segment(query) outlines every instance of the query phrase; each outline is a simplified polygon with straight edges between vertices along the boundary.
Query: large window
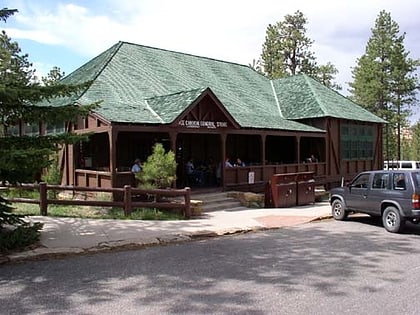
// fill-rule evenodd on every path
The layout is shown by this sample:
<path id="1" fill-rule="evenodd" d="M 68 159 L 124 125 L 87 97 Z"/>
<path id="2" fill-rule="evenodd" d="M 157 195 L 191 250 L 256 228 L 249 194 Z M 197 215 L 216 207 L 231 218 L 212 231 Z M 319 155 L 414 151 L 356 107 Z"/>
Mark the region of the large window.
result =
<path id="1" fill-rule="evenodd" d="M 24 127 L 24 135 L 29 136 L 38 136 L 39 134 L 39 124 L 37 123 L 26 123 Z"/>
<path id="2" fill-rule="evenodd" d="M 51 123 L 46 125 L 46 133 L 47 135 L 56 134 L 61 134 L 65 132 L 65 124 L 64 122 L 61 122 L 57 123 Z"/>
<path id="3" fill-rule="evenodd" d="M 341 128 L 341 157 L 348 160 L 353 159 L 373 159 L 373 126 L 345 124 Z"/>

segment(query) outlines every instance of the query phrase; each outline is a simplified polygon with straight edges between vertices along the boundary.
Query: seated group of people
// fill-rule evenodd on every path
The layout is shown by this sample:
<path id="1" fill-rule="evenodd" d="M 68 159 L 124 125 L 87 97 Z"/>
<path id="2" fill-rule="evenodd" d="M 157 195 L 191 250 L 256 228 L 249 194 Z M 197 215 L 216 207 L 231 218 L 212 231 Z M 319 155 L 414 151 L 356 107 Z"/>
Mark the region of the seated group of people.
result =
<path id="1" fill-rule="evenodd" d="M 226 158 L 225 162 L 225 166 L 226 168 L 233 167 L 237 167 L 246 166 L 246 165 L 239 157 L 235 160 L 236 161 L 232 163 L 232 161 L 228 158 Z"/>
<path id="2" fill-rule="evenodd" d="M 211 157 L 207 162 L 199 162 L 195 164 L 194 159 L 190 158 L 185 165 L 185 169 L 188 180 L 188 184 L 192 186 L 202 186 L 209 185 L 220 184 L 221 174 L 221 168 L 222 166 L 220 162 L 216 165 Z M 225 164 L 225 168 L 244 166 L 246 165 L 239 157 L 232 163 L 230 159 L 226 157 Z"/>
<path id="3" fill-rule="evenodd" d="M 186 164 L 185 169 L 188 180 L 188 184 L 192 186 L 203 186 L 208 183 L 212 182 L 216 172 L 214 163 L 213 159 L 209 159 L 206 164 L 204 162 L 194 165 L 194 161 L 191 157 Z"/>

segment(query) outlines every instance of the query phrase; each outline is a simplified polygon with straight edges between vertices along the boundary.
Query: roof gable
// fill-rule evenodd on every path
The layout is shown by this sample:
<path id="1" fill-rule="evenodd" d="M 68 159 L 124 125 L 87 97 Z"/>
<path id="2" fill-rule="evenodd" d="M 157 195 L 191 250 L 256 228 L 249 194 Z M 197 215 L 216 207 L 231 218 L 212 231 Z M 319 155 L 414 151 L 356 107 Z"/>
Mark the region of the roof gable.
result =
<path id="1" fill-rule="evenodd" d="M 306 75 L 303 74 L 272 81 L 282 114 L 286 119 L 299 119 L 325 117 L 332 117 L 344 119 L 373 122 L 378 123 L 385 123 L 385 121 L 360 106 L 354 102 Z"/>

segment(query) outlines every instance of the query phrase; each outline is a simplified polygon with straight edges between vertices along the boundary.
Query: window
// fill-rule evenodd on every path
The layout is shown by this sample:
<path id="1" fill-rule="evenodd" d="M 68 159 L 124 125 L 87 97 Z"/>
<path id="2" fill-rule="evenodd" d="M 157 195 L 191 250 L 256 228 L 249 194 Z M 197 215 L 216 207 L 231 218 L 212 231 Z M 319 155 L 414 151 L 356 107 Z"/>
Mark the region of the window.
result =
<path id="1" fill-rule="evenodd" d="M 341 157 L 348 160 L 355 159 L 373 159 L 373 126 L 345 124 L 341 128 Z"/>
<path id="2" fill-rule="evenodd" d="M 369 178 L 369 174 L 362 174 L 354 180 L 351 185 L 352 188 L 367 188 L 368 186 Z"/>
<path id="3" fill-rule="evenodd" d="M 65 132 L 65 123 L 63 122 L 59 122 L 61 123 L 47 124 L 46 127 L 46 133 L 47 135 L 56 134 L 61 134 Z"/>
<path id="4" fill-rule="evenodd" d="M 411 163 L 413 162 L 401 162 L 401 168 L 404 169 L 412 169 L 413 164 Z"/>
<path id="5" fill-rule="evenodd" d="M 394 173 L 393 176 L 393 186 L 395 190 L 404 190 L 406 189 L 405 176 L 403 173 Z"/>
<path id="6" fill-rule="evenodd" d="M 378 173 L 374 175 L 372 186 L 373 189 L 386 189 L 388 186 L 389 178 L 389 174 L 387 173 Z"/>
<path id="7" fill-rule="evenodd" d="M 14 125 L 12 126 L 8 126 L 7 129 L 7 135 L 12 136 L 19 136 L 19 125 Z"/>
<path id="8" fill-rule="evenodd" d="M 39 124 L 37 123 L 26 123 L 24 129 L 25 127 L 24 134 L 24 135 L 29 136 L 38 136 L 40 134 L 39 131 Z"/>

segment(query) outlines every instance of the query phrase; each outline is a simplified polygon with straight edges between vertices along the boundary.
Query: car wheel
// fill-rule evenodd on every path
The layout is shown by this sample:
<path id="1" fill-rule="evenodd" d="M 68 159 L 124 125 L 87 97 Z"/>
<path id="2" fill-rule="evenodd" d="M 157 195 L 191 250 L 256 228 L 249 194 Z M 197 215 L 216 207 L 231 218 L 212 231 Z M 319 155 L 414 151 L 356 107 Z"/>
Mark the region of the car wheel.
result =
<path id="1" fill-rule="evenodd" d="M 344 206 L 342 201 L 338 199 L 337 199 L 333 201 L 332 206 L 332 215 L 335 220 L 343 220 L 347 218 L 348 213 L 345 211 Z"/>
<path id="2" fill-rule="evenodd" d="M 383 213 L 382 218 L 383 225 L 387 231 L 394 233 L 398 233 L 399 232 L 403 229 L 405 225 L 405 221 L 401 216 L 397 208 L 393 207 L 394 206 L 390 206 L 385 209 Z"/>

